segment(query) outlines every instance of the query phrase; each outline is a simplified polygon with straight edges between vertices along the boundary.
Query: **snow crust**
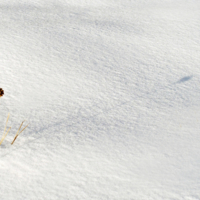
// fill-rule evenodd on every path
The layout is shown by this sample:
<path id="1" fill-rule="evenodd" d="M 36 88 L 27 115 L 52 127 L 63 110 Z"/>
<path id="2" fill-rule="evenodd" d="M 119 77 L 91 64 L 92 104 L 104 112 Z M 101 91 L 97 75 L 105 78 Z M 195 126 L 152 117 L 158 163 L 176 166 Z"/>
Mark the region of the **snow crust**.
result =
<path id="1" fill-rule="evenodd" d="M 8 126 L 13 127 L 0 148 L 0 198 L 8 200 L 34 199 L 62 200 L 84 199 L 113 200 L 200 200 L 200 194 L 200 108 L 200 1 L 179 0 L 175 1 L 169 0 L 94 0 L 34 0 L 6 1 L 0 0 L 0 87 L 4 89 L 5 94 L 0 100 L 0 126 L 2 135 L 8 113 L 11 115 Z M 14 145 L 10 144 L 20 124 L 24 120 L 31 125 L 18 137 Z"/>

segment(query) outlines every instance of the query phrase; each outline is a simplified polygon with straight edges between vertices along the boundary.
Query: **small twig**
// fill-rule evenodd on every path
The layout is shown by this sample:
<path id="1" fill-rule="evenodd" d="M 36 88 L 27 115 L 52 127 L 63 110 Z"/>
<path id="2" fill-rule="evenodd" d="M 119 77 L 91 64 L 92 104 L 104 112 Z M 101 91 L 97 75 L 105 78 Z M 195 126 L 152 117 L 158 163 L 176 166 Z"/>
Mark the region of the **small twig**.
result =
<path id="1" fill-rule="evenodd" d="M 25 121 L 23 121 L 20 126 L 11 144 L 12 145 L 20 134 L 27 128 L 29 124 L 26 126 L 20 131 L 21 128 L 24 122 Z"/>

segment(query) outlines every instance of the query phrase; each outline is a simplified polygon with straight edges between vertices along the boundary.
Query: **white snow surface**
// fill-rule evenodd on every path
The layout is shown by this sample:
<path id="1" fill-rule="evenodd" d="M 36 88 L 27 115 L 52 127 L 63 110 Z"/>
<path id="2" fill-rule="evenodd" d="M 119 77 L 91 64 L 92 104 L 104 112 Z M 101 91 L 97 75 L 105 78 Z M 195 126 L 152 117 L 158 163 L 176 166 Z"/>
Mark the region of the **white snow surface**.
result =
<path id="1" fill-rule="evenodd" d="M 39 200 L 162 200 L 200 200 L 200 12 L 200 0 L 60 0 L 0 0 L 0 88 L 4 88 L 5 94 L 0 100 L 0 128 L 2 136 L 8 113 L 10 113 L 8 127 L 13 127 L 0 147 L 0 200 L 20 200 L 24 199 Z M 29 123 L 28 127 L 17 139 L 12 146 L 11 143 L 23 119 L 25 125 Z"/>

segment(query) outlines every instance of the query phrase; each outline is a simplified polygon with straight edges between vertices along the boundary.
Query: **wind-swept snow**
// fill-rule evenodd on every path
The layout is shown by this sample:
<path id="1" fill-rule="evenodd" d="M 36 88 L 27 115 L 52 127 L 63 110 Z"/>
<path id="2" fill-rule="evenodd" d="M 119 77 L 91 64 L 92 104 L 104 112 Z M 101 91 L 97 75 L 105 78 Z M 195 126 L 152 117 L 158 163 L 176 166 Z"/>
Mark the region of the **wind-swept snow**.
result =
<path id="1" fill-rule="evenodd" d="M 64 200 L 83 199 L 158 200 L 162 199 L 193 200 L 200 200 L 200 133 L 200 110 L 200 5 L 199 1 L 179 0 L 175 2 L 170 0 L 159 1 L 119 0 L 72 0 L 30 1 L 26 0 L 16 1 L 6 1 L 0 0 L 0 88 L 4 88 L 5 94 L 0 100 L 0 126 L 2 135 L 8 113 L 10 117 L 8 125 L 13 127 L 0 148 L 0 168 L 1 172 L 0 191 L 0 197 L 7 200 L 32 199 Z M 13 145 L 10 144 L 21 122 L 26 119 L 25 125 L 30 123 L 29 127 L 19 136 Z"/>

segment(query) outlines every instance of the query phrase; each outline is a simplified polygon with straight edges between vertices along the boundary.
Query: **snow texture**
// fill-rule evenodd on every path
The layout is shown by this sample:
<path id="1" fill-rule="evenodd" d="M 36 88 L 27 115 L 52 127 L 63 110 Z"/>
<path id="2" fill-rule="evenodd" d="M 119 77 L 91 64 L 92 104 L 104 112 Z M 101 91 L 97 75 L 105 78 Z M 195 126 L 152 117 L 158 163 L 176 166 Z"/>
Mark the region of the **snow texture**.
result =
<path id="1" fill-rule="evenodd" d="M 200 1 L 178 0 L 80 0 L 6 0 L 0 0 L 0 88 L 4 88 L 5 94 L 0 100 L 0 126 L 2 135 L 8 113 L 10 117 L 8 125 L 13 127 L 0 148 L 0 199 L 5 200 L 19 200 L 23 199 L 40 200 L 159 200 L 200 200 L 200 62 Z M 16 139 L 14 146 L 10 144 L 20 124 L 23 120 L 31 125 Z"/>

